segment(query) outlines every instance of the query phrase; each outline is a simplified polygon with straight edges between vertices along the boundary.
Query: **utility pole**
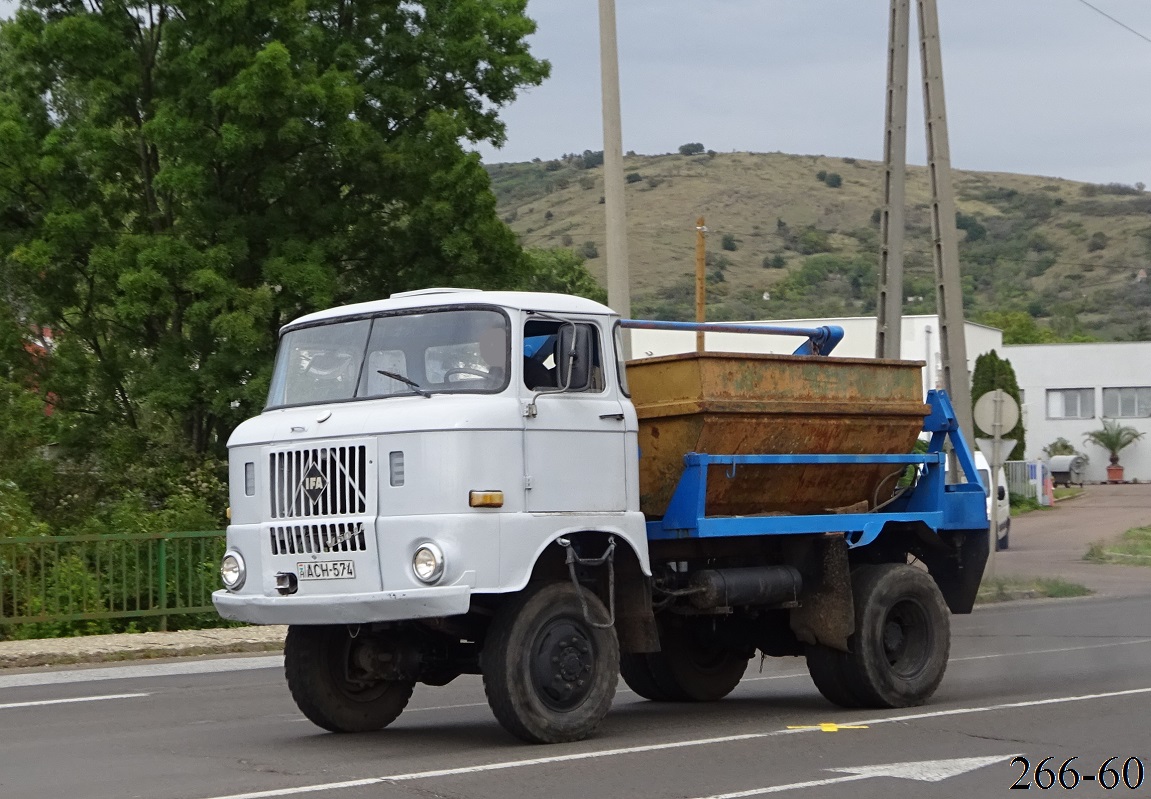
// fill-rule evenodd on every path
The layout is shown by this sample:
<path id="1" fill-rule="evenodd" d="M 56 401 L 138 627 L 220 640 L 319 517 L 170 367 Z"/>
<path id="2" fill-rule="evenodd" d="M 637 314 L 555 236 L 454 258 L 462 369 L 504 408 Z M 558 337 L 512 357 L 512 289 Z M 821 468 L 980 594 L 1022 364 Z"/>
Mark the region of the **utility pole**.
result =
<path id="1" fill-rule="evenodd" d="M 697 220 L 696 230 L 695 269 L 695 284 L 696 322 L 701 323 L 706 322 L 706 234 L 705 217 L 701 216 Z M 696 350 L 699 354 L 705 351 L 705 332 L 699 329 L 696 333 Z"/>
<path id="2" fill-rule="evenodd" d="M 884 195 L 880 221 L 879 294 L 877 309 L 876 358 L 898 359 L 901 355 L 901 331 L 903 291 L 907 141 L 906 143 L 910 0 L 891 0 L 889 34 L 884 148 Z"/>
<path id="3" fill-rule="evenodd" d="M 599 0 L 602 112 L 604 135 L 604 186 L 606 225 L 607 288 L 609 305 L 624 318 L 631 317 L 623 163 L 623 156 L 615 5 L 614 0 Z M 623 331 L 624 358 L 629 360 L 631 353 L 630 330 Z"/>
<path id="4" fill-rule="evenodd" d="M 922 68 L 927 151 L 927 166 L 932 194 L 931 217 L 933 248 L 943 383 L 949 395 L 962 431 L 968 442 L 974 442 L 970 377 L 967 364 L 962 293 L 947 124 L 938 15 L 936 0 L 917 0 Z"/>

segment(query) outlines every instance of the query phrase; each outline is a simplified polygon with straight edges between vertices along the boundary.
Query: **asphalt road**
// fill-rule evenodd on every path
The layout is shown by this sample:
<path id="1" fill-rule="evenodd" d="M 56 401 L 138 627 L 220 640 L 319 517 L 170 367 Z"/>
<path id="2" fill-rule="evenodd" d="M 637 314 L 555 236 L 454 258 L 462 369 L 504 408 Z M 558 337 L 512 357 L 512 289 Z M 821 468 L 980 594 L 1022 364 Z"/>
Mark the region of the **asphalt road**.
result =
<path id="1" fill-rule="evenodd" d="M 391 729 L 353 737 L 322 733 L 297 713 L 273 656 L 0 674 L 0 796 L 5 799 L 112 798 L 188 799 L 300 796 L 340 799 L 392 797 L 696 799 L 781 793 L 801 797 L 984 797 L 1006 795 L 1025 769 L 1011 757 L 1027 756 L 1031 783 L 1040 759 L 1050 756 L 1056 769 L 1072 756 L 1080 774 L 1096 776 L 1109 757 L 1113 768 L 1136 756 L 1147 771 L 1140 788 L 1103 789 L 1095 780 L 1050 792 L 1151 797 L 1151 597 L 1026 602 L 988 608 L 954 619 L 952 659 L 942 687 L 929 706 L 901 711 L 841 711 L 823 701 L 798 658 L 753 662 L 743 683 L 729 699 L 710 705 L 665 705 L 646 702 L 623 690 L 596 738 L 576 744 L 545 747 L 525 746 L 504 733 L 488 711 L 478 678 L 464 677 L 441 689 L 419 687 L 410 707 Z M 1129 761 L 1128 778 L 1135 783 L 1137 763 Z"/>

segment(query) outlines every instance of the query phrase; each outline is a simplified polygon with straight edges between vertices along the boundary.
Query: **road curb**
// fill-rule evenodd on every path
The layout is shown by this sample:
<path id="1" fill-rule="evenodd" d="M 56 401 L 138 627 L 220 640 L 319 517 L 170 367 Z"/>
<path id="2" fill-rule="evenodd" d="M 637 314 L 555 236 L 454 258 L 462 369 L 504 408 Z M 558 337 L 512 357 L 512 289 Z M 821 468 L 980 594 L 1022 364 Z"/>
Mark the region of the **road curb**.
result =
<path id="1" fill-rule="evenodd" d="M 0 642 L 0 670 L 63 665 L 90 664 L 161 658 L 282 651 L 286 627 L 254 627 L 89 636 L 83 637 L 6 641 Z"/>

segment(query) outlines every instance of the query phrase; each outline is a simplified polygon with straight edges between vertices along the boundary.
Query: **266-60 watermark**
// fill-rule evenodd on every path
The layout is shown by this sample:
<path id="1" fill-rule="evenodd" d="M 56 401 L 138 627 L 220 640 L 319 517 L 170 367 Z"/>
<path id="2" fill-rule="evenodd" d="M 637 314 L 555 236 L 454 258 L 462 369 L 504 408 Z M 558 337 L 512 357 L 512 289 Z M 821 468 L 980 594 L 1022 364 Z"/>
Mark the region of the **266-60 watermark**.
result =
<path id="1" fill-rule="evenodd" d="M 1055 789 L 1073 789 L 1083 783 L 1095 783 L 1107 790 L 1118 789 L 1137 789 L 1143 785 L 1145 773 L 1143 761 L 1135 756 L 1124 759 L 1118 756 L 1109 758 L 1093 771 L 1082 771 L 1084 763 L 1076 767 L 1078 756 L 1067 759 L 1061 765 L 1051 762 L 1058 759 L 1054 756 L 1046 757 L 1037 763 L 1033 770 L 1029 758 L 1018 756 L 1009 761 L 1011 765 L 1022 767 L 1022 771 L 1011 789 L 1028 790 L 1034 787 L 1042 790 Z"/>

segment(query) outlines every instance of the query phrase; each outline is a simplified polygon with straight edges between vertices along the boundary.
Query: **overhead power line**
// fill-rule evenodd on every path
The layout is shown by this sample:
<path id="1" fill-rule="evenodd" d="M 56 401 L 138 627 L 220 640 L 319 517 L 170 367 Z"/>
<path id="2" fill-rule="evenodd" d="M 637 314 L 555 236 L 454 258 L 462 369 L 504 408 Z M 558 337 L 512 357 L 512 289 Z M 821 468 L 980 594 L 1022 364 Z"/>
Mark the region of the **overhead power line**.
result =
<path id="1" fill-rule="evenodd" d="M 1119 26 L 1132 33 L 1147 42 L 1151 44 L 1151 38 L 1114 17 L 1086 0 L 1077 0 L 1082 4 L 1093 10 Z"/>

